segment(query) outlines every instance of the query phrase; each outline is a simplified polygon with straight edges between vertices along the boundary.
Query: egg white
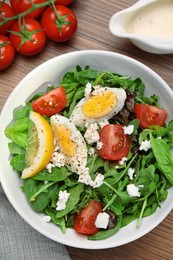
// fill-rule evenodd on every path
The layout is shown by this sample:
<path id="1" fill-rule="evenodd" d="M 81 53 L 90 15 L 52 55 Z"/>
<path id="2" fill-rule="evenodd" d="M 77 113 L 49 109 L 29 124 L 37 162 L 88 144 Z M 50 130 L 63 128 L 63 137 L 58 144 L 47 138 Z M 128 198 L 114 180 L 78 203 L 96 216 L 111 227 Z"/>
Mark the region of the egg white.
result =
<path id="1" fill-rule="evenodd" d="M 87 163 L 87 146 L 83 137 L 79 130 L 78 130 L 74 124 L 69 121 L 69 119 L 63 116 L 57 114 L 57 115 L 52 116 L 50 119 L 51 126 L 54 133 L 54 134 L 56 145 L 59 149 L 61 154 L 65 157 L 65 164 L 68 168 L 70 170 L 75 173 L 80 174 L 81 170 L 85 168 Z M 58 140 L 56 132 L 56 127 L 62 126 L 62 125 L 69 131 L 71 135 L 69 140 L 66 141 L 68 142 L 75 145 L 75 152 L 72 156 L 68 156 L 70 155 L 64 153 L 65 150 L 63 148 L 61 143 L 61 146 L 59 141 L 58 143 Z M 64 136 L 64 140 L 66 140 L 66 138 L 64 133 L 61 133 L 63 139 Z M 66 148 L 67 150 L 68 148 L 68 144 Z"/>
<path id="2" fill-rule="evenodd" d="M 100 87 L 92 92 L 91 95 L 97 96 L 98 95 L 102 92 L 107 90 L 113 92 L 116 96 L 117 100 L 117 104 L 113 107 L 112 107 L 110 112 L 103 116 L 99 117 L 99 115 L 94 118 L 88 117 L 83 113 L 82 108 L 88 99 L 85 97 L 80 100 L 75 107 L 71 115 L 70 120 L 71 122 L 77 126 L 85 126 L 86 123 L 93 123 L 98 122 L 98 123 L 104 120 L 108 120 L 121 111 L 124 106 L 125 101 L 126 97 L 126 93 L 124 89 L 120 88 L 114 88 L 104 87 Z"/>

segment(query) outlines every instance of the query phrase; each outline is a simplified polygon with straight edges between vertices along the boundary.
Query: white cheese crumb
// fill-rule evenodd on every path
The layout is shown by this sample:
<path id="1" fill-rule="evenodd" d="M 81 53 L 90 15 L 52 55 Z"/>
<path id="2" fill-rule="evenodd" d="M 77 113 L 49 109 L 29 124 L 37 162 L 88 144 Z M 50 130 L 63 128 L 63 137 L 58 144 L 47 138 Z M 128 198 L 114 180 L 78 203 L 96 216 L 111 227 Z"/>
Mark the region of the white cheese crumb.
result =
<path id="1" fill-rule="evenodd" d="M 51 158 L 49 163 L 46 166 L 46 168 L 50 174 L 52 172 L 52 168 L 54 168 L 56 166 L 60 168 L 60 167 L 64 166 L 66 162 L 65 163 L 65 158 L 63 154 L 57 151 L 59 150 L 59 149 L 55 142 L 54 142 L 55 144 L 54 151 Z"/>
<path id="2" fill-rule="evenodd" d="M 102 128 L 106 125 L 110 123 L 107 121 L 109 120 L 105 119 L 102 121 L 98 122 L 98 124 L 100 127 L 101 128 Z"/>
<path id="3" fill-rule="evenodd" d="M 85 90 L 85 97 L 88 99 L 90 96 L 92 87 L 91 83 L 88 82 L 86 85 Z"/>
<path id="4" fill-rule="evenodd" d="M 139 187 L 135 186 L 135 184 L 128 184 L 127 187 L 127 191 L 129 196 L 131 197 L 135 196 L 136 197 L 140 197 Z"/>
<path id="5" fill-rule="evenodd" d="M 106 229 L 108 225 L 110 216 L 106 212 L 102 212 L 98 214 L 96 219 L 95 224 L 97 228 L 101 228 Z"/>
<path id="6" fill-rule="evenodd" d="M 47 215 L 43 217 L 43 220 L 47 223 L 51 221 L 51 217 Z"/>
<path id="7" fill-rule="evenodd" d="M 56 204 L 57 207 L 56 208 L 57 211 L 60 211 L 65 209 L 66 208 L 66 204 L 69 198 L 70 194 L 70 192 L 69 194 L 66 190 L 62 191 L 60 190 L 57 203 Z"/>
<path id="8" fill-rule="evenodd" d="M 140 146 L 139 149 L 140 150 L 148 151 L 151 147 L 151 143 L 150 140 L 148 141 L 149 140 L 145 140 L 143 141 L 142 142 Z"/>
<path id="9" fill-rule="evenodd" d="M 124 131 L 125 136 L 126 134 L 131 135 L 133 133 L 134 129 L 134 125 L 130 125 L 126 127 L 126 126 L 123 127 Z"/>
<path id="10" fill-rule="evenodd" d="M 103 175 L 99 173 L 98 173 L 94 181 L 93 180 L 91 184 L 90 184 L 93 188 L 97 188 L 101 186 L 103 184 L 104 176 L 105 175 Z"/>
<path id="11" fill-rule="evenodd" d="M 131 167 L 128 169 L 127 175 L 128 174 L 130 180 L 132 180 L 134 175 L 135 169 Z"/>
<path id="12" fill-rule="evenodd" d="M 85 169 L 82 170 L 81 168 L 81 172 L 78 179 L 78 182 L 83 183 L 90 186 L 94 188 L 98 188 L 99 187 L 103 184 L 104 177 L 105 176 L 99 173 L 96 176 L 95 180 L 92 180 L 90 175 L 89 172 L 89 168 L 85 168 Z"/>
<path id="13" fill-rule="evenodd" d="M 123 165 L 125 161 L 127 161 L 128 158 L 127 157 L 123 157 L 122 159 L 118 161 L 119 165 Z"/>
<path id="14" fill-rule="evenodd" d="M 101 141 L 98 141 L 96 145 L 97 150 L 100 150 L 102 148 L 103 144 Z"/>
<path id="15" fill-rule="evenodd" d="M 87 129 L 84 135 L 84 137 L 88 144 L 92 144 L 97 142 L 98 140 L 99 142 L 100 137 L 98 131 L 97 132 L 98 128 L 98 127 L 97 123 L 93 123 L 95 124 L 90 124 Z"/>
<path id="16" fill-rule="evenodd" d="M 93 157 L 95 153 L 95 149 L 92 147 L 90 147 L 88 151 L 88 154 L 92 157 Z"/>

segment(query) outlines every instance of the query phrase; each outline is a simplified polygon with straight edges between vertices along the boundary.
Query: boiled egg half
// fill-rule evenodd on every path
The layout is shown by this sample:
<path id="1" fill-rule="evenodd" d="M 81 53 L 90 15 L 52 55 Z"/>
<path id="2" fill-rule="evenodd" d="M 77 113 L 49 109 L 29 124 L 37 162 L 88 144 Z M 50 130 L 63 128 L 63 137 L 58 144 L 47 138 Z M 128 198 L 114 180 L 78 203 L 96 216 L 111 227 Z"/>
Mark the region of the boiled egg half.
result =
<path id="1" fill-rule="evenodd" d="M 73 123 L 70 122 L 69 119 L 63 116 L 57 114 L 57 115 L 52 116 L 50 119 L 51 126 L 54 134 L 55 142 L 55 146 L 59 149 L 60 153 L 64 156 L 65 160 L 65 164 L 68 168 L 70 170 L 75 173 L 80 174 L 81 170 L 85 168 L 87 163 L 87 147 L 84 139 L 80 132 Z"/>
<path id="2" fill-rule="evenodd" d="M 124 89 L 120 88 L 99 87 L 92 92 L 88 98 L 84 97 L 79 102 L 75 107 L 71 115 L 70 120 L 73 123 L 77 126 L 85 126 L 86 123 L 91 123 L 100 122 L 106 119 L 108 120 L 121 111 L 124 106 L 125 101 L 126 97 L 126 93 Z"/>

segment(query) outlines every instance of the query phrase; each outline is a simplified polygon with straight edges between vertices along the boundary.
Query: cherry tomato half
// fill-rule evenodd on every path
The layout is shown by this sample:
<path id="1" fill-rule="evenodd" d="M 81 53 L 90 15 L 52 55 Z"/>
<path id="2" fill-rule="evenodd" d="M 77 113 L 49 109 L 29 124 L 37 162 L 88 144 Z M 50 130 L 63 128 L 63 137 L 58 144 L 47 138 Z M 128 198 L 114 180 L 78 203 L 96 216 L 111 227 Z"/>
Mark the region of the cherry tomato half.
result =
<path id="1" fill-rule="evenodd" d="M 78 233 L 87 234 L 94 234 L 99 231 L 99 228 L 96 227 L 95 222 L 98 214 L 102 212 L 103 208 L 102 204 L 99 202 L 95 200 L 92 200 L 90 204 L 89 204 L 84 208 L 82 210 L 78 215 L 76 212 L 74 219 L 74 228 Z"/>
<path id="2" fill-rule="evenodd" d="M 65 5 L 66 6 L 72 3 L 74 1 L 72 0 L 56 0 L 55 3 L 56 4 Z"/>
<path id="3" fill-rule="evenodd" d="M 33 2 L 35 4 L 39 4 L 45 2 L 45 0 L 31 0 L 33 1 L 27 0 L 10 0 L 10 3 L 15 13 L 18 14 L 22 13 L 31 8 L 32 6 L 31 2 Z M 45 10 L 46 6 L 44 7 L 38 8 L 35 10 L 26 15 L 25 17 L 36 18 L 37 18 L 42 15 L 43 11 Z"/>
<path id="4" fill-rule="evenodd" d="M 0 34 L 0 70 L 2 70 L 8 67 L 12 62 L 15 56 L 15 52 L 14 48 L 9 39 L 7 36 Z"/>
<path id="5" fill-rule="evenodd" d="M 58 87 L 44 94 L 40 97 L 34 101 L 33 100 L 32 106 L 33 110 L 43 115 L 47 116 L 51 116 L 57 113 L 58 113 L 65 107 L 66 103 L 66 95 L 63 87 Z"/>
<path id="6" fill-rule="evenodd" d="M 130 140 L 129 136 L 124 134 L 124 130 L 122 125 L 118 124 L 107 124 L 101 129 L 100 134 L 100 140 L 103 144 L 103 145 L 100 150 L 98 150 L 99 155 L 104 159 L 111 160 L 119 160 L 126 156 L 128 153 L 130 149 Z"/>
<path id="7" fill-rule="evenodd" d="M 34 55 L 41 51 L 44 47 L 46 42 L 46 37 L 39 23 L 39 22 L 34 19 L 30 18 L 25 18 L 18 21 L 16 21 L 13 25 L 10 31 L 10 40 L 12 43 L 14 47 L 20 54 L 28 56 Z M 17 36 L 15 33 L 16 31 L 18 34 Z"/>
<path id="8" fill-rule="evenodd" d="M 15 14 L 13 10 L 10 6 L 10 5 L 4 2 L 0 1 L 0 22 L 4 21 L 3 20 L 3 17 L 6 18 L 14 16 Z M 0 34 L 6 34 L 7 32 L 7 30 L 9 30 L 13 24 L 14 22 L 14 20 L 13 20 L 11 21 L 10 21 L 0 26 Z"/>
<path id="9" fill-rule="evenodd" d="M 55 5 L 56 10 L 57 14 L 56 15 L 52 7 L 48 7 L 44 12 L 41 19 L 41 23 L 42 27 L 45 31 L 45 34 L 52 40 L 56 42 L 63 42 L 68 40 L 73 36 L 77 29 L 77 19 L 75 15 L 68 7 L 61 5 Z"/>
<path id="10" fill-rule="evenodd" d="M 155 125 L 162 126 L 165 122 L 167 115 L 167 111 L 164 109 L 156 108 L 158 107 L 150 105 L 144 104 L 136 104 L 135 107 L 135 114 L 138 119 L 139 119 L 140 123 L 140 124 L 143 128 L 147 128 L 148 126 Z"/>

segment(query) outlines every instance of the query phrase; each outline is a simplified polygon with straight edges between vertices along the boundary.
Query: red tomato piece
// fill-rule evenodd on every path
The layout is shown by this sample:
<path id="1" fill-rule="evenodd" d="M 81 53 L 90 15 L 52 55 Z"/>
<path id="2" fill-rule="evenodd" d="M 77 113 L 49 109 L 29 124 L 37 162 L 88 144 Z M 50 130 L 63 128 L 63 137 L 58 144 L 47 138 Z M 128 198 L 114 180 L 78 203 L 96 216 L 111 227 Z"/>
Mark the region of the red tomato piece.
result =
<path id="1" fill-rule="evenodd" d="M 162 126 L 165 122 L 167 115 L 167 111 L 164 109 L 156 108 L 158 107 L 150 105 L 144 104 L 136 104 L 134 109 L 136 117 L 139 119 L 140 123 L 140 124 L 143 128 L 147 128 L 148 126 L 155 125 Z"/>
<path id="2" fill-rule="evenodd" d="M 26 11 L 32 7 L 31 1 L 29 0 L 10 0 L 10 3 L 15 13 L 18 14 L 22 13 Z M 43 11 L 45 10 L 46 6 L 44 7 L 38 8 L 35 10 L 26 15 L 25 17 L 36 18 L 37 18 L 42 15 Z M 44 0 L 32 0 L 33 3 L 36 4 L 44 3 L 46 1 Z"/>
<path id="3" fill-rule="evenodd" d="M 10 31 L 10 40 L 12 43 L 14 47 L 20 54 L 28 56 L 34 55 L 38 53 L 44 48 L 46 41 L 46 37 L 41 27 L 39 22 L 37 20 L 30 18 L 24 18 L 19 21 L 16 21 L 13 25 Z"/>
<path id="4" fill-rule="evenodd" d="M 66 6 L 72 3 L 74 1 L 72 0 L 56 0 L 55 3 L 56 4 L 65 5 Z"/>
<path id="5" fill-rule="evenodd" d="M 55 5 L 56 13 L 55 12 L 52 7 L 48 7 L 44 12 L 41 19 L 41 23 L 42 27 L 44 30 L 47 37 L 56 42 L 63 42 L 68 40 L 73 36 L 77 29 L 77 19 L 75 15 L 68 7 L 61 5 Z"/>
<path id="6" fill-rule="evenodd" d="M 8 67 L 12 62 L 15 56 L 15 51 L 13 46 L 9 40 L 9 38 L 7 36 L 0 34 L 0 70 L 2 70 Z"/>
<path id="7" fill-rule="evenodd" d="M 104 159 L 111 160 L 119 160 L 126 156 L 128 153 L 130 149 L 130 140 L 129 136 L 124 134 L 124 130 L 122 125 L 118 124 L 107 124 L 101 129 L 100 134 L 100 140 L 103 144 L 103 145 L 100 150 L 98 150 L 99 155 Z"/>
<path id="8" fill-rule="evenodd" d="M 0 1 L 0 22 L 4 21 L 3 20 L 3 16 L 4 18 L 13 17 L 15 14 L 13 10 L 10 6 L 10 5 L 4 2 Z M 10 21 L 0 26 L 0 34 L 6 34 L 7 32 L 7 30 L 9 30 L 13 24 L 14 22 L 14 20 L 13 20 L 11 21 Z"/>
<path id="9" fill-rule="evenodd" d="M 94 234 L 99 231 L 99 228 L 96 227 L 95 222 L 98 214 L 102 212 L 103 208 L 102 204 L 99 202 L 95 200 L 92 200 L 90 204 L 89 204 L 84 208 L 83 208 L 79 214 L 77 213 L 75 214 L 74 221 L 74 228 L 76 232 L 84 234 Z"/>
<path id="10" fill-rule="evenodd" d="M 33 110 L 43 115 L 47 116 L 51 116 L 55 114 L 61 112 L 59 111 L 63 110 L 66 104 L 66 94 L 63 87 L 60 86 L 60 87 L 54 89 L 44 94 L 40 97 L 34 101 L 33 100 L 32 106 Z"/>

